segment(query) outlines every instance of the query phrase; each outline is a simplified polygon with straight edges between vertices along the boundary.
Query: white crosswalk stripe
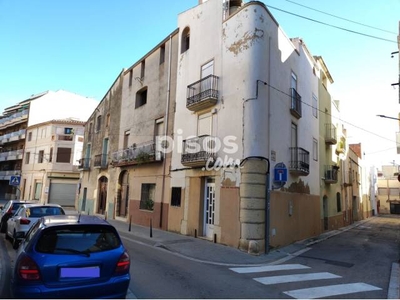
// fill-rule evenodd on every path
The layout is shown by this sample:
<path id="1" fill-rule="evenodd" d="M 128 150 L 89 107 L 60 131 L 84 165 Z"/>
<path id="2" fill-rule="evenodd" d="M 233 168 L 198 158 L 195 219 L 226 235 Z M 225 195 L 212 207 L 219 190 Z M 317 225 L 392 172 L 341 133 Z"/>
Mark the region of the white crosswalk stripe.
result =
<path id="1" fill-rule="evenodd" d="M 326 272 L 320 272 L 320 273 L 298 274 L 293 275 L 271 276 L 267 277 L 255 278 L 253 279 L 265 285 L 269 285 L 282 283 L 299 282 L 304 281 L 319 280 L 326 279 L 341 278 L 341 276 Z"/>
<path id="2" fill-rule="evenodd" d="M 350 284 L 342 284 L 310 288 L 294 290 L 283 292 L 286 294 L 294 298 L 299 299 L 312 299 L 324 297 L 335 296 L 353 293 L 370 291 L 381 290 L 380 288 L 370 285 L 363 283 L 352 283 Z"/>
<path id="3" fill-rule="evenodd" d="M 328 285 L 310 288 L 284 291 L 283 293 L 293 298 L 300 299 L 312 299 L 349 294 L 354 293 L 382 290 L 381 288 L 361 282 L 356 283 L 349 283 L 332 285 Z M 341 276 L 326 272 L 317 272 L 315 273 L 303 273 L 284 275 L 269 276 L 253 278 L 256 281 L 265 285 L 272 285 L 308 281 L 325 280 L 341 278 Z M 231 271 L 241 274 L 258 273 L 266 272 L 287 271 L 310 269 L 310 267 L 299 264 L 282 264 L 280 265 L 271 265 L 251 267 L 240 267 L 230 268 Z"/>
<path id="4" fill-rule="evenodd" d="M 253 273 L 264 272 L 277 271 L 286 270 L 305 269 L 309 269 L 310 267 L 298 264 L 284 264 L 280 265 L 269 265 L 265 266 L 249 267 L 243 267 L 231 268 L 229 269 L 237 273 Z"/>

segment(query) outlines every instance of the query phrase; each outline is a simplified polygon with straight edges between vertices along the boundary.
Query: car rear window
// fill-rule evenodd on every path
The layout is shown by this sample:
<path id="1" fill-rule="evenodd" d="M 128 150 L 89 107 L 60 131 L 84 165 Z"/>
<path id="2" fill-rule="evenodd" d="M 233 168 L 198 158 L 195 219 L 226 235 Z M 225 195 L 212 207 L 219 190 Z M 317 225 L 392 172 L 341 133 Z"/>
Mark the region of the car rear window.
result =
<path id="1" fill-rule="evenodd" d="M 120 246 L 120 240 L 114 228 L 110 226 L 98 226 L 82 225 L 80 226 L 77 225 L 73 226 L 58 226 L 55 228 L 49 228 L 43 231 L 37 242 L 36 248 L 36 252 L 58 254 L 87 254 L 115 249 Z"/>
<path id="2" fill-rule="evenodd" d="M 35 218 L 39 218 L 44 216 L 55 215 L 63 215 L 65 214 L 62 208 L 58 207 L 31 207 L 26 209 L 26 216 L 28 217 Z"/>

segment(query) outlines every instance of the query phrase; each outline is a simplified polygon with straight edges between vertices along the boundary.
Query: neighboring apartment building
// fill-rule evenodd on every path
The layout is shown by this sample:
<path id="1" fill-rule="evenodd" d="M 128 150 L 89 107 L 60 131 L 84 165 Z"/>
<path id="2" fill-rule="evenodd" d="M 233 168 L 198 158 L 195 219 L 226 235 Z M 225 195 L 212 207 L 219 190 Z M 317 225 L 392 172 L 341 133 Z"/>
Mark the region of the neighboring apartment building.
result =
<path id="1" fill-rule="evenodd" d="M 317 63 L 314 70 L 319 73 L 319 103 L 314 98 L 314 102 L 318 104 L 313 105 L 315 112 L 314 114 L 318 114 L 319 120 L 319 127 L 320 137 L 319 141 L 320 159 L 321 197 L 321 227 L 323 231 L 338 229 L 343 226 L 343 205 L 344 201 L 342 193 L 342 176 L 343 160 L 345 159 L 346 151 L 345 142 L 346 138 L 344 133 L 340 121 L 339 101 L 334 101 L 329 93 L 330 87 L 333 82 L 331 75 L 322 57 L 316 55 L 315 59 Z"/>
<path id="2" fill-rule="evenodd" d="M 162 144 L 168 147 L 166 136 L 172 137 L 178 58 L 178 31 L 175 30 L 135 64 L 122 72 L 87 123 L 85 135 L 85 141 L 83 161 L 88 165 L 82 165 L 82 186 L 84 193 L 79 196 L 79 208 L 86 211 L 126 220 L 130 220 L 135 223 L 148 226 L 152 225 L 168 230 L 168 215 L 170 195 L 170 161 L 171 153 L 162 154 L 158 147 Z M 99 156 L 103 157 L 103 162 L 96 165 Z M 157 140 L 165 139 L 165 143 L 156 144 Z M 107 116 L 107 122 L 102 121 Z"/>
<path id="3" fill-rule="evenodd" d="M 344 226 L 348 225 L 360 220 L 364 219 L 373 215 L 373 201 L 370 196 L 370 183 L 369 172 L 365 166 L 362 156 L 361 144 L 348 144 L 346 159 L 343 163 L 343 171 L 342 175 L 343 181 L 343 190 L 342 188 L 343 200 Z"/>
<path id="4" fill-rule="evenodd" d="M 23 187 L 21 180 L 25 144 L 27 136 L 26 131 L 28 127 L 51 120 L 58 119 L 72 118 L 74 120 L 86 120 L 88 116 L 97 104 L 96 100 L 88 98 L 62 90 L 57 91 L 47 91 L 39 94 L 33 95 L 31 97 L 5 109 L 0 119 L 0 184 L 0 199 L 18 199 L 22 196 L 20 192 Z M 11 176 L 19 178 L 19 184 L 15 185 L 10 185 Z"/>
<path id="5" fill-rule="evenodd" d="M 122 191 L 123 185 L 118 184 L 116 169 L 110 164 L 112 153 L 119 149 L 120 134 L 119 132 L 120 124 L 122 93 L 123 77 L 124 69 L 118 76 L 87 121 L 85 127 L 85 136 L 82 157 L 79 162 L 79 168 L 81 171 L 80 183 L 81 187 L 77 199 L 77 209 L 81 211 L 85 211 L 89 214 L 102 214 L 113 219 L 116 216 L 126 216 L 128 204 L 126 196 Z"/>
<path id="6" fill-rule="evenodd" d="M 10 184 L 11 177 L 20 179 L 26 134 L 26 130 L 28 122 L 30 102 L 43 96 L 49 92 L 45 92 L 39 94 L 33 95 L 29 98 L 5 109 L 2 116 L 0 118 L 0 199 L 20 199 L 20 182 L 16 184 Z"/>
<path id="7" fill-rule="evenodd" d="M 378 171 L 377 182 L 378 191 L 377 196 L 377 208 L 378 214 L 400 214 L 400 183 L 398 179 L 399 177 L 399 167 L 394 165 L 382 165 L 382 170 Z"/>
<path id="8" fill-rule="evenodd" d="M 36 200 L 43 204 L 50 203 L 58 204 L 65 206 L 75 207 L 75 200 L 77 192 L 80 175 L 78 168 L 78 160 L 80 159 L 82 150 L 84 133 L 84 122 L 71 120 L 52 120 L 47 122 L 36 124 L 28 127 L 24 153 L 24 159 L 22 167 L 21 185 L 21 199 L 26 200 Z"/>

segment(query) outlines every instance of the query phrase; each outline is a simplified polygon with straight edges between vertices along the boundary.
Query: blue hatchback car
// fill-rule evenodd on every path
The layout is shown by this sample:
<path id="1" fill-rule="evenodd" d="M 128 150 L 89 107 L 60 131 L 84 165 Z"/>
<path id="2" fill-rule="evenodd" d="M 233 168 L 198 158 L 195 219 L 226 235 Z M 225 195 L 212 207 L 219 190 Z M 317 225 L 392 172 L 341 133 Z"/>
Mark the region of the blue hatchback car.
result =
<path id="1" fill-rule="evenodd" d="M 81 215 L 58 215 L 44 217 L 38 220 L 27 233 L 18 250 L 11 281 L 11 293 L 14 298 L 125 298 L 128 290 L 130 279 L 130 258 L 122 243 L 118 233 L 115 228 L 106 221 L 95 216 Z"/>

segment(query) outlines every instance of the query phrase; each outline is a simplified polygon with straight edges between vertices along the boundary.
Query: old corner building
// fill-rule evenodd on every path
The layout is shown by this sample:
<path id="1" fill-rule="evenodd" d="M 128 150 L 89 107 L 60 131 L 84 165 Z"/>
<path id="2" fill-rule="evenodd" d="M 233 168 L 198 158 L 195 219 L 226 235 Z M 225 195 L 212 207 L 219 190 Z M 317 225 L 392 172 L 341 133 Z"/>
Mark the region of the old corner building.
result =
<path id="1" fill-rule="evenodd" d="M 340 114 L 339 101 L 333 100 L 329 92 L 333 79 L 321 56 L 313 56 L 301 38 L 288 38 L 264 4 L 257 1 L 245 3 L 239 0 L 200 0 L 198 5 L 178 15 L 178 28 L 129 68 L 122 70 L 86 123 L 82 156 L 79 162 L 80 187 L 76 202 L 77 210 L 89 213 L 203 238 L 234 247 L 253 254 L 257 254 L 346 225 L 357 219 L 370 216 L 373 209 L 362 181 L 357 179 L 362 173 L 361 150 L 348 158 L 350 146 L 346 142 L 346 130 L 336 117 Z"/>

